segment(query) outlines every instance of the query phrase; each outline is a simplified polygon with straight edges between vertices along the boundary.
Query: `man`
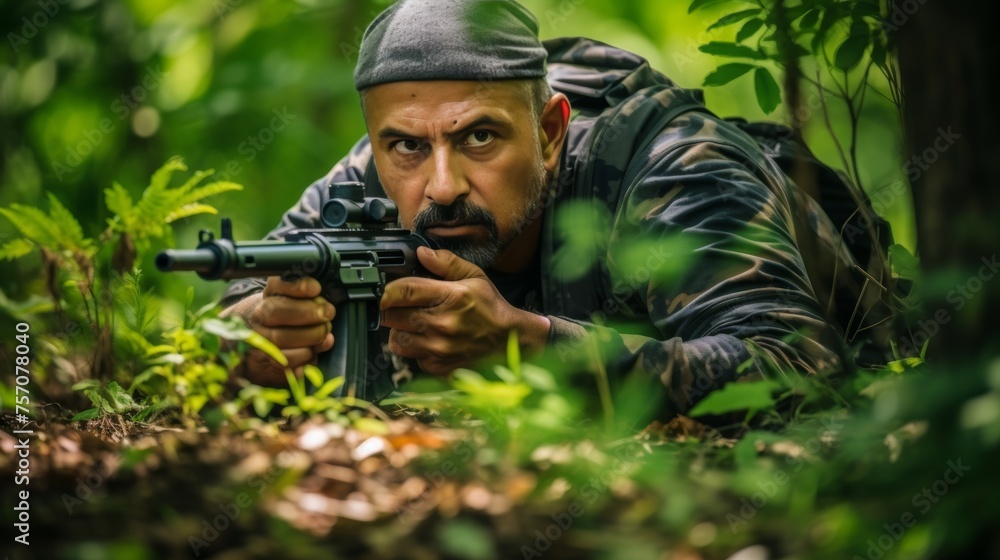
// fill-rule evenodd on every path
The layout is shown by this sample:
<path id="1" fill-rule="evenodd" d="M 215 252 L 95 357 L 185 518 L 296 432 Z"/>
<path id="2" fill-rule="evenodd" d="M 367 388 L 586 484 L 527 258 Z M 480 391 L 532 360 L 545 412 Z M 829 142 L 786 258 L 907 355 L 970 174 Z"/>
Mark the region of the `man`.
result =
<path id="1" fill-rule="evenodd" d="M 425 372 L 441 375 L 500 353 L 513 329 L 527 353 L 553 348 L 575 368 L 591 347 L 582 342 L 593 334 L 601 367 L 617 379 L 630 375 L 657 377 L 665 388 L 669 412 L 682 412 L 723 383 L 772 371 L 825 374 L 842 371 L 851 364 L 836 317 L 861 295 L 850 272 L 855 263 L 830 221 L 742 131 L 706 112 L 697 91 L 680 89 L 635 55 L 582 38 L 539 42 L 535 17 L 514 1 L 400 0 L 376 18 L 364 35 L 355 76 L 369 135 L 322 179 L 310 186 L 269 237 L 277 239 L 293 228 L 316 227 L 329 182 L 364 181 L 372 195 L 383 191 L 399 206 L 401 225 L 433 239 L 444 249 L 419 251 L 418 257 L 431 276 L 396 279 L 387 285 L 381 304 L 389 351 Z M 269 278 L 266 283 L 245 281 L 233 283 L 223 303 L 285 352 L 291 368 L 300 368 L 337 343 L 329 332 L 335 308 L 320 297 L 318 281 Z M 263 354 L 250 352 L 245 374 L 258 383 L 283 384 L 283 370 Z M 589 245 L 571 236 L 573 226 L 594 237 Z M 841 270 L 828 279 L 819 272 Z"/>

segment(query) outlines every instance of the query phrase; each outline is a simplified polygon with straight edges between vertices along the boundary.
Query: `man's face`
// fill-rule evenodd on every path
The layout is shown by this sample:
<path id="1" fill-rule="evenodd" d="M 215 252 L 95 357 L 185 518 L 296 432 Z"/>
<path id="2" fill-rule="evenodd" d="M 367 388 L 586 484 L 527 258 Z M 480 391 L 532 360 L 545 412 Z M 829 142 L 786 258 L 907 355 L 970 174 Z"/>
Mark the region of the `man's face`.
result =
<path id="1" fill-rule="evenodd" d="M 454 81 L 386 83 L 370 88 L 365 97 L 365 114 L 379 177 L 388 196 L 398 205 L 402 225 L 438 242 L 440 246 L 483 268 L 517 259 L 511 252 L 534 250 L 534 240 L 527 244 L 522 234 L 534 223 L 548 174 L 556 158 L 543 159 L 542 131 L 525 98 L 522 85 L 514 82 L 496 82 L 485 86 L 478 82 Z"/>

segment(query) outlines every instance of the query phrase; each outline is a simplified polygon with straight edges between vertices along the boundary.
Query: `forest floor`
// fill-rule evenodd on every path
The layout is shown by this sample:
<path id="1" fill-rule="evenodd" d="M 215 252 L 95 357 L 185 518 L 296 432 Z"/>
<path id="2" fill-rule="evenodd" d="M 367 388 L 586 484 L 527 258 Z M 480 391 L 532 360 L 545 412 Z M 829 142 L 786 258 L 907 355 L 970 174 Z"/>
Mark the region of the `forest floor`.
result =
<path id="1" fill-rule="evenodd" d="M 188 427 L 133 422 L 121 416 L 105 416 L 82 423 L 57 420 L 61 414 L 49 407 L 38 422 L 15 426 L 13 415 L 0 416 L 0 472 L 6 481 L 17 475 L 17 450 L 25 447 L 13 430 L 29 430 L 30 546 L 14 548 L 14 558 L 329 558 L 444 558 L 587 557 L 614 542 L 609 527 L 572 527 L 585 515 L 585 501 L 570 499 L 568 483 L 546 480 L 546 467 L 588 451 L 586 440 L 534 449 L 532 465 L 525 469 L 502 457 L 477 458 L 474 442 L 485 435 L 483 427 L 447 428 L 427 413 L 395 406 L 383 420 L 388 429 L 371 434 L 352 426 L 316 418 L 306 421 L 256 422 L 254 429 Z M 655 512 L 640 500 L 639 488 L 622 475 L 627 465 L 668 442 L 681 443 L 692 438 L 710 438 L 717 445 L 731 447 L 733 442 L 695 421 L 681 417 L 664 426 L 657 423 L 615 444 L 620 464 L 608 469 L 609 476 L 593 480 L 586 489 L 607 494 L 604 509 L 628 511 L 634 525 Z M 672 558 L 703 559 L 697 548 L 711 541 L 696 534 L 694 544 L 671 539 Z"/>

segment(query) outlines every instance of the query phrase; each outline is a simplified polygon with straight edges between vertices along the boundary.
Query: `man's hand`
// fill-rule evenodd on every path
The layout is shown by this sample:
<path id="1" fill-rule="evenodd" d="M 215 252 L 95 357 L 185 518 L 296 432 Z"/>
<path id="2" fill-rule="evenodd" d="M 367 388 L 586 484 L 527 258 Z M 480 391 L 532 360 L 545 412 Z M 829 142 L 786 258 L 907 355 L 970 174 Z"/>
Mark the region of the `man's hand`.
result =
<path id="1" fill-rule="evenodd" d="M 387 285 L 381 303 L 383 325 L 390 328 L 389 349 L 397 355 L 415 359 L 422 370 L 440 376 L 460 367 L 467 367 L 484 358 L 503 352 L 511 329 L 518 329 L 521 344 L 531 349 L 539 349 L 545 345 L 550 325 L 547 318 L 513 307 L 507 302 L 480 268 L 446 250 L 433 251 L 421 246 L 417 253 L 421 263 L 428 271 L 442 279 L 411 277 L 397 279 Z"/>
<path id="2" fill-rule="evenodd" d="M 250 328 L 262 335 L 278 347 L 288 360 L 288 366 L 301 376 L 305 364 L 316 364 L 318 354 L 331 348 L 334 342 L 330 322 L 335 315 L 335 307 L 321 296 L 321 285 L 315 278 L 304 278 L 289 282 L 278 277 L 269 277 L 262 293 L 249 297 L 225 311 L 223 315 L 236 314 L 244 318 Z M 243 373 L 248 380 L 259 385 L 274 386 L 287 386 L 287 380 L 282 366 L 264 353 L 256 349 L 250 349 L 243 361 Z"/>

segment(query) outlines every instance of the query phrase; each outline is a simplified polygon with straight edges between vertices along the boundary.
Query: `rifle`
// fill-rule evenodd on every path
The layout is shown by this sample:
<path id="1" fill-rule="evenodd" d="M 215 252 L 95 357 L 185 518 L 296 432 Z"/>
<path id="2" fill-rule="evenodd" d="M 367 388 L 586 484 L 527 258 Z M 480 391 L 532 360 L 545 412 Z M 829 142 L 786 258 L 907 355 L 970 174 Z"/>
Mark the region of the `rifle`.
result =
<path id="1" fill-rule="evenodd" d="M 394 202 L 386 198 L 365 197 L 364 183 L 348 182 L 329 184 L 329 200 L 322 206 L 321 219 L 324 228 L 294 230 L 287 233 L 283 241 L 271 240 L 238 243 L 233 239 L 231 221 L 227 218 L 222 219 L 221 234 L 217 239 L 209 229 L 200 231 L 198 248 L 191 250 L 164 250 L 156 256 L 155 265 L 162 272 L 193 271 L 206 280 L 231 280 L 241 278 L 279 276 L 289 280 L 309 276 L 318 279 L 323 287 L 322 295 L 337 308 L 332 329 L 335 341 L 333 348 L 318 357 L 318 365 L 326 380 L 343 374 L 345 381 L 336 395 L 350 395 L 373 403 L 382 399 L 395 388 L 388 371 L 379 366 L 377 356 L 381 354 L 379 301 L 384 291 L 387 275 L 406 276 L 426 272 L 420 265 L 415 251 L 421 245 L 435 248 L 434 244 L 417 234 L 394 226 L 399 211 Z"/>

